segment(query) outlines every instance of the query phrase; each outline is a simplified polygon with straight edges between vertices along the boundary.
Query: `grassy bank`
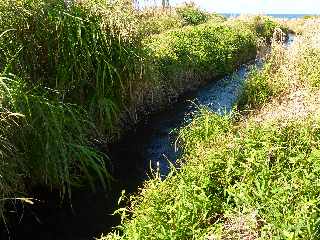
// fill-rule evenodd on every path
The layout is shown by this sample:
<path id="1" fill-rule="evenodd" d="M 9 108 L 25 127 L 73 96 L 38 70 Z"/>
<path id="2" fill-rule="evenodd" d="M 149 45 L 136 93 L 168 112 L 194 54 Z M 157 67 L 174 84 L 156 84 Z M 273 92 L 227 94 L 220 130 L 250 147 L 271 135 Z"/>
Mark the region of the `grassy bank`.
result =
<path id="1" fill-rule="evenodd" d="M 268 103 L 273 100 L 270 105 L 275 104 L 275 102 L 286 101 L 290 95 L 295 93 L 298 90 L 310 92 L 310 96 L 314 95 L 314 91 L 318 89 L 319 85 L 319 76 L 320 70 L 318 65 L 319 57 L 319 33 L 318 29 L 319 25 L 319 20 L 315 19 L 316 20 L 305 20 L 304 24 L 301 24 L 302 31 L 296 39 L 293 45 L 288 49 L 274 41 L 273 48 L 268 60 L 262 71 L 253 70 L 245 84 L 243 93 L 238 102 L 239 107 L 242 109 L 261 109 L 263 107 L 267 108 Z"/>
<path id="2" fill-rule="evenodd" d="M 249 123 L 244 126 L 233 122 L 232 118 L 219 116 L 203 111 L 190 125 L 181 132 L 181 140 L 185 142 L 184 164 L 179 171 L 173 170 L 171 174 L 165 179 L 156 178 L 146 182 L 140 194 L 130 199 L 130 207 L 122 211 L 123 224 L 117 232 L 101 239 L 205 239 L 241 239 L 246 237 L 254 239 L 318 239 L 318 228 L 319 214 L 318 210 L 319 198 L 318 178 L 319 174 L 319 119 L 310 119 L 297 122 L 289 122 L 284 125 L 279 122 L 260 125 L 253 122 Z"/>
<path id="3" fill-rule="evenodd" d="M 73 4 L 67 6 L 63 0 L 55 1 L 38 0 L 34 1 L 0 1 L 0 61 L 1 83 L 1 151 L 0 187 L 1 200 L 0 211 L 3 216 L 3 206 L 24 198 L 36 185 L 60 192 L 61 197 L 71 197 L 71 188 L 100 180 L 104 186 L 110 182 L 107 163 L 108 157 L 94 146 L 99 144 L 116 140 L 127 127 L 129 122 L 137 122 L 147 113 L 163 108 L 173 101 L 181 94 L 219 76 L 229 73 L 239 65 L 246 62 L 255 56 L 259 39 L 269 40 L 271 31 L 277 26 L 272 21 L 262 18 L 228 21 L 222 17 L 205 13 L 190 5 L 171 11 L 137 12 L 128 1 L 77 1 Z"/>
<path id="4" fill-rule="evenodd" d="M 172 169 L 171 173 L 164 180 L 156 174 L 154 178 L 146 182 L 138 194 L 125 200 L 128 208 L 118 210 L 122 217 L 122 224 L 112 233 L 100 239 L 320 239 L 319 213 L 319 158 L 320 141 L 319 134 L 319 90 L 317 84 L 318 75 L 317 60 L 319 56 L 319 22 L 306 21 L 302 35 L 296 39 L 295 43 L 288 49 L 274 42 L 273 49 L 262 71 L 254 70 L 249 77 L 239 101 L 241 111 L 224 116 L 217 115 L 205 109 L 201 110 L 191 123 L 179 131 L 179 141 L 184 150 L 179 169 Z"/>

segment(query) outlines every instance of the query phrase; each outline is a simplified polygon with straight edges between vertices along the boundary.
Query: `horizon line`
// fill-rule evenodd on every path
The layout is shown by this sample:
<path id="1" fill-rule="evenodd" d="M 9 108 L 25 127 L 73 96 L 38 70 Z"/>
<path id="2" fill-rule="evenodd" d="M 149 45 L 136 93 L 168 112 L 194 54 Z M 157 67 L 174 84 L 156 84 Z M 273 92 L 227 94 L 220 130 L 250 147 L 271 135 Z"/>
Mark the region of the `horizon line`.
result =
<path id="1" fill-rule="evenodd" d="M 320 13 L 276 13 L 268 12 L 270 13 L 266 12 L 268 13 L 260 12 L 217 12 L 213 11 L 213 12 L 221 14 L 265 14 L 282 15 L 291 15 L 289 14 L 296 15 L 315 15 L 320 16 Z"/>

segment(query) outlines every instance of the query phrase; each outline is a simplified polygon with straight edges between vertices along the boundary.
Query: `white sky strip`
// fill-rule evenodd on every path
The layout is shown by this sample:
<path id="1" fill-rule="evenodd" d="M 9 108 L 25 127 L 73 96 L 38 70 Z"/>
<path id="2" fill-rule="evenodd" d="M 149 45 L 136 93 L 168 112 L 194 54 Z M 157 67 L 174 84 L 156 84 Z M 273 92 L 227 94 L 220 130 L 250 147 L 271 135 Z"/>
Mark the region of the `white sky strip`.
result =
<path id="1" fill-rule="evenodd" d="M 194 2 L 202 8 L 211 11 L 223 13 L 260 13 L 283 14 L 320 14 L 320 0 L 194 0 Z M 184 0 L 170 0 L 170 4 L 174 6 L 180 4 L 186 1 Z M 149 3 L 147 5 L 161 4 L 161 0 L 144 0 Z M 138 1 L 142 2 L 143 0 Z"/>

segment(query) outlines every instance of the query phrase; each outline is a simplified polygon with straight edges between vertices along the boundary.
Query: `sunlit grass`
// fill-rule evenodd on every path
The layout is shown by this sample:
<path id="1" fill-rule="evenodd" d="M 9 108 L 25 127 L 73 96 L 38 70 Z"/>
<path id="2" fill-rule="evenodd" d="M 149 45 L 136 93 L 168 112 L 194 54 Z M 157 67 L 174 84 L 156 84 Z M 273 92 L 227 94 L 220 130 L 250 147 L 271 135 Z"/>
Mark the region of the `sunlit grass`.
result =
<path id="1" fill-rule="evenodd" d="M 245 124 L 234 122 L 233 118 L 228 116 L 219 116 L 203 109 L 192 123 L 180 131 L 180 139 L 184 147 L 183 166 L 178 170 L 173 169 L 171 173 L 164 179 L 157 178 L 147 181 L 138 195 L 131 198 L 129 207 L 123 211 L 123 222 L 119 229 L 101 239 L 201 239 L 206 238 L 229 239 L 258 236 L 262 239 L 317 239 L 318 233 L 319 211 L 317 207 L 319 203 L 318 175 L 319 171 L 319 120 L 311 118 L 307 121 L 291 122 L 284 124 L 280 122 L 274 122 L 267 124 L 259 124 L 252 122 Z"/>

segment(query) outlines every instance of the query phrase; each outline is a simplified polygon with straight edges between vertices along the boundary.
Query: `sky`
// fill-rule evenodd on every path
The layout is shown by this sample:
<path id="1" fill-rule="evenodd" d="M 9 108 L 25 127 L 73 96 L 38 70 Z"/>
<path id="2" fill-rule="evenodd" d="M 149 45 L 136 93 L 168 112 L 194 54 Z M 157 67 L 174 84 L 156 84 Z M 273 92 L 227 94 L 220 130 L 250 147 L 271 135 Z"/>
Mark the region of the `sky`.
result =
<path id="1" fill-rule="evenodd" d="M 277 14 L 281 13 L 286 14 L 290 13 L 303 14 L 320 14 L 320 0 L 194 0 L 195 3 L 202 8 L 210 11 L 222 13 L 270 13 Z M 185 2 L 185 0 L 169 0 L 170 4 L 174 6 L 175 5 Z M 151 2 L 157 2 L 161 3 L 161 0 L 148 0 Z"/>

